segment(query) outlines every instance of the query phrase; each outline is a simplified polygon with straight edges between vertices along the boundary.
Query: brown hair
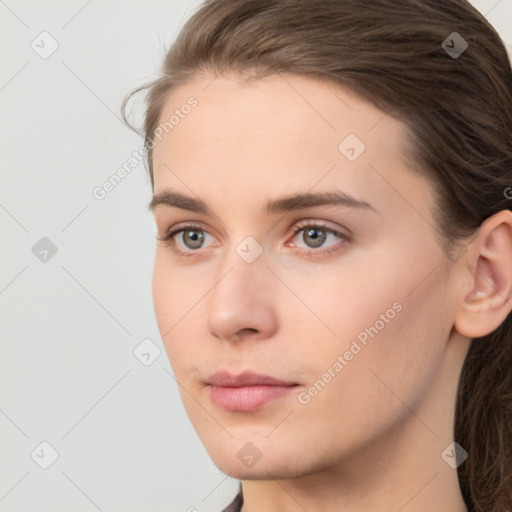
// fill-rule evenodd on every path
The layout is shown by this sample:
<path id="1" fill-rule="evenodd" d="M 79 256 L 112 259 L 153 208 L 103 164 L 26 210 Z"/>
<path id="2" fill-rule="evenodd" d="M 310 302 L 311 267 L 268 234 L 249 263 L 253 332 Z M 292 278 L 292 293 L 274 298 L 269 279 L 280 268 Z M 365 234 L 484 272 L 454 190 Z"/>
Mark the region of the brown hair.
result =
<path id="1" fill-rule="evenodd" d="M 148 88 L 144 133 L 151 182 L 154 190 L 152 159 L 153 136 L 164 103 L 171 91 L 188 82 L 199 72 L 219 73 L 227 69 L 251 80 L 278 73 L 290 73 L 329 81 L 349 89 L 404 123 L 407 129 L 415 171 L 429 178 L 436 192 L 434 210 L 436 224 L 448 256 L 490 216 L 512 206 L 508 191 L 512 185 L 512 70 L 505 46 L 496 31 L 480 13 L 465 0 L 274 0 L 211 0 L 205 2 L 187 22 L 168 52 L 159 78 L 131 92 L 123 101 L 122 110 L 124 121 L 127 102 L 133 94 Z M 453 438 L 468 452 L 468 458 L 457 469 L 461 491 L 470 512 L 512 511 L 512 312 L 497 330 L 487 336 L 472 340 L 459 382 Z M 469 45 L 460 55 L 450 54 L 450 48 L 463 49 L 463 40 Z"/>

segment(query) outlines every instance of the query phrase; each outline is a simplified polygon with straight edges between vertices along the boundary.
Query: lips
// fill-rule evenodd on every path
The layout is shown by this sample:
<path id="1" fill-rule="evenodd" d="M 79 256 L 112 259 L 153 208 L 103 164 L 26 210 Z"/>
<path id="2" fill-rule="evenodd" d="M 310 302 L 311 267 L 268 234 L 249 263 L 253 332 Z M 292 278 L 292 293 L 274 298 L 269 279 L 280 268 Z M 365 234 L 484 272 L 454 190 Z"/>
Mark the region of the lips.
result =
<path id="1" fill-rule="evenodd" d="M 258 386 L 256 385 L 281 386 L 292 386 L 298 383 L 278 379 L 267 375 L 259 374 L 250 371 L 246 371 L 236 376 L 233 375 L 226 371 L 218 371 L 210 376 L 206 381 L 209 384 L 214 386 L 229 387 Z"/>
<path id="2" fill-rule="evenodd" d="M 282 380 L 267 375 L 257 374 L 250 371 L 246 371 L 237 376 L 232 375 L 228 372 L 224 371 L 219 371 L 210 376 L 207 380 L 209 391 L 209 397 L 214 404 L 223 409 L 232 412 L 248 412 L 256 410 L 262 407 L 268 403 L 286 395 L 299 384 Z"/>

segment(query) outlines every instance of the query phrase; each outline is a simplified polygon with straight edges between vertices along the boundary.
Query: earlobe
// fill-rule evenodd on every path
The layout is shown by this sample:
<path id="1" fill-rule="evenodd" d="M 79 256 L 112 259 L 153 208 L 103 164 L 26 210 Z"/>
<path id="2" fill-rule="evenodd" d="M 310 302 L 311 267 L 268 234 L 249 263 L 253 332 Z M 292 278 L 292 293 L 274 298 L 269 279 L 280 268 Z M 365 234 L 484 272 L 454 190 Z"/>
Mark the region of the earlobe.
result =
<path id="1" fill-rule="evenodd" d="M 468 285 L 461 290 L 461 299 L 457 308 L 455 320 L 455 329 L 461 334 L 470 338 L 482 337 L 491 333 L 501 325 L 512 309 L 512 211 L 504 210 L 489 218 L 481 225 L 478 234 L 470 244 L 467 253 L 467 267 L 463 269 L 464 276 L 461 277 Z"/>

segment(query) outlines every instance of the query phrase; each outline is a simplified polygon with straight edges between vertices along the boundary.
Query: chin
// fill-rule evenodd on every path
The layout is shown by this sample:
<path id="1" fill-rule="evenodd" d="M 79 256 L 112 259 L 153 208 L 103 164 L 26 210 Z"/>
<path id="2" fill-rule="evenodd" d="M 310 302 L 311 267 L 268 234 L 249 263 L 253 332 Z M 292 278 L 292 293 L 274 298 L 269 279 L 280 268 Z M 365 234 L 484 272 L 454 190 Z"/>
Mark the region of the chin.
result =
<path id="1" fill-rule="evenodd" d="M 245 440 L 241 442 L 232 440 L 226 445 L 217 444 L 214 449 L 207 451 L 216 467 L 225 474 L 233 478 L 241 480 L 267 480 L 271 478 L 285 479 L 300 476 L 303 472 L 298 470 L 296 449 L 288 453 L 283 449 L 283 453 L 271 446 L 262 447 L 258 440 L 253 443 Z"/>
<path id="2" fill-rule="evenodd" d="M 224 464 L 215 463 L 216 467 L 225 474 L 232 478 L 240 480 L 258 480 L 281 479 L 292 479 L 300 476 L 296 471 L 292 471 L 288 466 L 284 466 L 281 464 L 271 464 L 260 461 L 252 468 L 244 468 L 242 464 L 237 464 L 229 461 Z"/>

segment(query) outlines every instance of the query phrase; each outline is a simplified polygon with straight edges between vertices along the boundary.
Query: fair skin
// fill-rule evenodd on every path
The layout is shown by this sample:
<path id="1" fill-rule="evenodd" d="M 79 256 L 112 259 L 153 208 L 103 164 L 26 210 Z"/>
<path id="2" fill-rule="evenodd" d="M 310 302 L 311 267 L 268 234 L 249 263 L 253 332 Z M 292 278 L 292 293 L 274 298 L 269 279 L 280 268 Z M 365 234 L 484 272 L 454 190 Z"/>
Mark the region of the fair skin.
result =
<path id="1" fill-rule="evenodd" d="M 190 421 L 218 469 L 243 482 L 244 512 L 340 511 L 465 512 L 466 508 L 459 489 L 456 471 L 440 456 L 452 441 L 457 383 L 471 337 L 485 335 L 499 326 L 511 309 L 512 279 L 512 212 L 500 212 L 485 222 L 456 261 L 445 256 L 433 229 L 433 192 L 429 183 L 411 171 L 402 155 L 405 129 L 400 122 L 349 91 L 304 77 L 275 75 L 246 84 L 232 76 L 198 75 L 193 81 L 176 89 L 167 99 L 160 120 L 166 120 L 193 95 L 199 104 L 153 148 L 155 196 L 167 189 L 206 203 L 205 213 L 160 203 L 153 209 L 159 238 L 172 228 L 195 224 L 174 237 L 175 247 L 157 241 L 153 283 L 153 298 L 158 325 Z M 212 402 L 204 379 L 221 368 L 236 375 L 247 369 L 297 383 L 295 390 L 252 412 L 227 411 Z M 339 190 L 372 206 L 318 205 L 284 212 L 266 211 L 267 202 L 297 194 Z M 352 162 L 337 148 L 348 134 L 356 134 L 367 148 Z M 251 264 L 244 260 L 235 248 L 250 235 L 263 250 Z M 350 361 L 345 355 L 355 339 L 373 325 L 379 330 Z M 249 468 L 236 455 L 250 441 L 262 456 Z M 331 380 L 307 404 L 299 401 L 330 367 Z M 306 222 L 340 231 L 348 240 L 321 230 L 293 232 Z M 198 247 L 182 236 L 194 234 L 203 229 L 204 242 Z M 331 370 L 339 355 L 344 357 L 342 371 Z M 313 235 L 326 236 L 324 244 L 316 246 Z"/>

